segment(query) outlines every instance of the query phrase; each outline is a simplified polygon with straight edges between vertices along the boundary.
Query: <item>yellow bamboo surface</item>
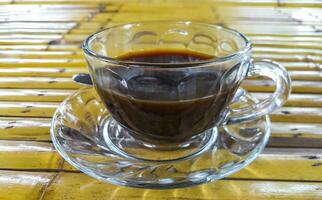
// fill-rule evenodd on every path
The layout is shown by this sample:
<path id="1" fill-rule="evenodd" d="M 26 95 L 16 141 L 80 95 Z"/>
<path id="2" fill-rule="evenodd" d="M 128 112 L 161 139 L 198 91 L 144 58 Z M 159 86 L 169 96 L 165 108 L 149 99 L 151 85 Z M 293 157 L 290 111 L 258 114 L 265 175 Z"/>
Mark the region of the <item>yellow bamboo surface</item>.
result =
<path id="1" fill-rule="evenodd" d="M 141 199 L 139 200 L 152 199 L 160 200 L 163 199 L 216 199 L 214 200 L 231 199 L 241 200 L 248 199 L 252 200 L 263 199 L 267 200 L 272 199 L 289 199 L 300 200 L 304 199 L 319 200 L 321 196 L 321 191 L 322 183 L 318 182 L 310 182 L 274 181 L 260 180 L 256 181 L 250 180 L 223 180 L 195 187 L 182 189 L 168 190 L 157 190 L 137 189 L 108 185 L 82 174 L 61 172 L 57 173 L 53 172 L 36 172 L 8 171 L 4 170 L 0 172 L 1 177 L 0 182 L 0 191 L 4 199 L 11 200 L 39 199 L 50 200 L 67 200 L 71 199 L 86 200 L 95 200 L 134 199 Z"/>
<path id="2" fill-rule="evenodd" d="M 145 199 L 246 200 L 271 199 L 318 200 L 322 199 L 322 23 L 322 2 L 318 0 L 202 0 L 198 1 L 190 0 L 0 0 L 0 7 L 0 200 L 54 200 L 91 199 L 95 200 L 118 199 Z M 75 169 L 56 152 L 51 142 L 49 130 L 52 115 L 60 103 L 68 96 L 81 87 L 72 81 L 72 75 L 89 71 L 81 49 L 82 40 L 93 32 L 122 23 L 154 20 L 191 20 L 218 24 L 236 29 L 245 34 L 253 43 L 253 59 L 272 59 L 286 67 L 292 79 L 292 94 L 283 108 L 271 114 L 271 137 L 267 147 L 253 163 L 241 171 L 223 180 L 191 188 L 170 190 L 158 190 L 136 189 L 116 186 L 93 179 Z M 274 89 L 271 80 L 247 79 L 241 85 L 259 99 L 268 97 Z"/>

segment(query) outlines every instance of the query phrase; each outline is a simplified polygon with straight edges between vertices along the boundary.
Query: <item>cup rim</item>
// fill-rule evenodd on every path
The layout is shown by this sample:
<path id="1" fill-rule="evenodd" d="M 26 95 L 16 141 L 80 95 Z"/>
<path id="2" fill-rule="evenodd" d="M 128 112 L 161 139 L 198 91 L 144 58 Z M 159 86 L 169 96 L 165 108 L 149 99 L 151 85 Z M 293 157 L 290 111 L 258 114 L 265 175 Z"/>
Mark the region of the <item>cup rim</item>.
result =
<path id="1" fill-rule="evenodd" d="M 109 27 L 101 30 L 94 33 L 89 36 L 83 41 L 82 48 L 85 54 L 95 57 L 102 61 L 118 65 L 128 66 L 135 67 L 150 67 L 166 69 L 167 68 L 179 68 L 183 67 L 187 68 L 192 67 L 199 67 L 202 65 L 211 63 L 213 64 L 217 63 L 221 63 L 241 56 L 247 52 L 251 50 L 251 43 L 249 39 L 244 35 L 238 31 L 234 29 L 218 25 L 208 23 L 188 21 L 170 21 L 147 21 L 128 23 L 121 24 Z M 193 24 L 205 26 L 222 30 L 232 33 L 243 39 L 245 43 L 244 47 L 233 53 L 226 56 L 208 59 L 203 60 L 199 61 L 186 62 L 172 63 L 164 63 L 148 62 L 130 61 L 117 59 L 110 57 L 101 55 L 92 50 L 89 46 L 89 43 L 98 35 L 104 32 L 115 28 L 119 28 L 125 26 L 148 24 L 152 24 L 155 23 L 162 23 L 185 24 Z"/>

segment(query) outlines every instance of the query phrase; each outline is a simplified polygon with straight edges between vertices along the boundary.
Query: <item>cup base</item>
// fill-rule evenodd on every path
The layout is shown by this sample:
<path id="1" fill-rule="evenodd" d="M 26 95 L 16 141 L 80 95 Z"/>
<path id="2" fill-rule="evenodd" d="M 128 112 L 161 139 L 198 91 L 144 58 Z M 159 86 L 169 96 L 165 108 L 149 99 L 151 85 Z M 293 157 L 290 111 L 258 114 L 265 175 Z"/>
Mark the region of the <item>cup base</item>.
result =
<path id="1" fill-rule="evenodd" d="M 218 132 L 216 127 L 210 129 L 182 143 L 172 143 L 160 145 L 146 142 L 148 141 L 141 140 L 132 136 L 130 132 L 124 128 L 116 121 L 111 117 L 107 117 L 102 129 L 103 133 L 102 134 L 107 146 L 117 154 L 121 156 L 126 157 L 130 159 L 142 160 L 147 161 L 156 161 L 161 162 L 170 161 L 174 161 L 178 159 L 191 158 L 198 155 L 212 147 L 216 141 Z"/>

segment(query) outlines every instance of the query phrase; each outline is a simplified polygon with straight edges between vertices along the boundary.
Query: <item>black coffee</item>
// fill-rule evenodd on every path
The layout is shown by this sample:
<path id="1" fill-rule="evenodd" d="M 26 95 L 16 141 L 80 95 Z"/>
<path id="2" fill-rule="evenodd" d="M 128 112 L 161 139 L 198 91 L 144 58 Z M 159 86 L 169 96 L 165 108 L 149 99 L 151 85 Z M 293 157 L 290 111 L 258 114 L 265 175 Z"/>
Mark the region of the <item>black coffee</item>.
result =
<path id="1" fill-rule="evenodd" d="M 144 70 L 134 67 L 127 67 L 111 66 L 99 69 L 95 72 L 96 76 L 97 90 L 113 117 L 124 126 L 132 130 L 136 136 L 142 139 L 151 139 L 168 142 L 178 142 L 183 141 L 208 129 L 215 125 L 222 116 L 220 115 L 224 109 L 231 100 L 239 84 L 237 78 L 238 65 L 228 71 L 223 68 L 206 67 L 202 68 L 197 68 L 189 67 L 183 68 L 179 65 L 184 62 L 199 61 L 212 58 L 212 56 L 186 51 L 159 51 L 153 51 L 139 52 L 128 54 L 118 57 L 118 59 L 132 61 L 155 63 L 178 63 L 178 65 L 172 66 L 166 70 L 160 70 L 151 66 L 148 70 Z M 230 83 L 225 84 L 229 79 Z"/>

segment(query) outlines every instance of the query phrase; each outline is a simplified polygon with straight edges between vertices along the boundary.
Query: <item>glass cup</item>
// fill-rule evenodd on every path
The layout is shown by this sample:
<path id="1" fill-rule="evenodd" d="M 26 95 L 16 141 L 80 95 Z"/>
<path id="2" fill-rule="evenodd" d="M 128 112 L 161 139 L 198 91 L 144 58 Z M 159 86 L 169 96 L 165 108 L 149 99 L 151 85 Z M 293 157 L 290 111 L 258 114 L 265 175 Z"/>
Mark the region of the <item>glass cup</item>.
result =
<path id="1" fill-rule="evenodd" d="M 193 143 L 200 142 L 200 137 L 213 127 L 255 119 L 265 115 L 281 107 L 288 97 L 290 92 L 290 79 L 285 69 L 277 63 L 267 60 L 254 61 L 250 58 L 251 54 L 251 43 L 245 36 L 234 30 L 215 25 L 191 22 L 149 22 L 135 23 L 116 26 L 98 32 L 90 36 L 84 41 L 83 48 L 89 67 L 90 75 L 94 86 L 101 99 L 113 118 L 113 125 L 125 131 L 139 142 L 146 146 L 179 148 Z M 275 84 L 275 92 L 266 99 L 258 101 L 255 106 L 243 106 L 236 111 L 230 106 L 236 98 L 242 97 L 242 92 L 238 92 L 241 84 L 245 78 L 252 76 L 262 76 L 272 79 Z M 193 52 L 197 54 L 210 56 L 212 58 L 201 60 L 166 62 L 155 62 L 133 61 L 119 59 L 119 57 L 130 53 L 135 54 L 146 51 L 173 52 Z"/>

